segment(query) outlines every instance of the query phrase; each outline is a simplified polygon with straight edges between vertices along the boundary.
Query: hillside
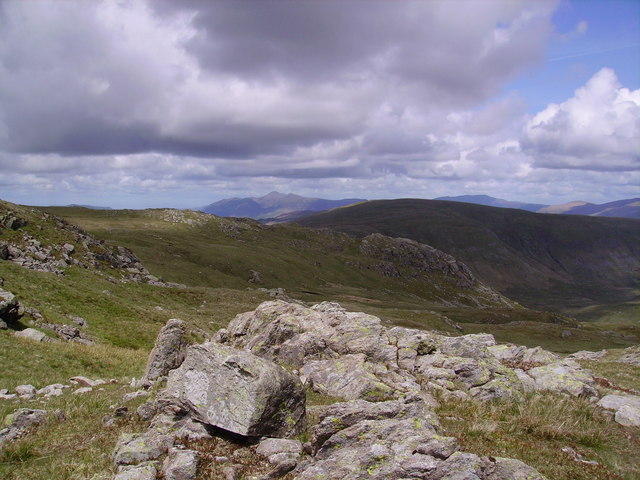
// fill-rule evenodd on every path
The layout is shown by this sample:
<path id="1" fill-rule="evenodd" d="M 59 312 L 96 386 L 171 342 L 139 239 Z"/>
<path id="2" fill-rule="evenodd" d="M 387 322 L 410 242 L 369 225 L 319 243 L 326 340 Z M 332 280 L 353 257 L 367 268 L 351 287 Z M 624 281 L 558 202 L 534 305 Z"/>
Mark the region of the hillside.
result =
<path id="1" fill-rule="evenodd" d="M 498 208 L 452 202 L 409 199 L 384 201 L 372 201 L 332 211 L 312 215 L 297 221 L 301 225 L 319 228 L 331 228 L 361 237 L 376 232 L 395 237 L 407 237 L 433 246 L 451 254 L 465 262 L 478 277 L 506 295 L 532 307 L 549 308 L 565 311 L 594 304 L 624 302 L 637 298 L 640 267 L 640 224 L 639 220 L 627 219 L 537 214 L 519 210 Z"/>
<path id="2" fill-rule="evenodd" d="M 293 194 L 284 194 L 277 192 L 272 192 L 262 197 L 232 198 L 224 199 L 198 209 L 203 212 L 225 217 L 243 217 L 257 219 L 268 219 L 275 220 L 279 217 L 288 216 L 290 220 L 292 215 L 299 216 L 301 212 L 314 212 L 326 210 L 365 201 L 361 199 L 351 199 L 331 200 L 305 197 Z"/>
<path id="3" fill-rule="evenodd" d="M 161 326 L 183 325 L 188 344 L 214 338 L 226 344 L 244 342 L 265 356 L 301 359 L 310 382 L 305 385 L 308 427 L 297 438 L 303 441 L 317 439 L 324 410 L 346 408 L 346 422 L 363 400 L 352 401 L 351 390 L 356 389 L 375 409 L 410 405 L 412 409 L 427 401 L 434 410 L 406 420 L 418 432 L 427 433 L 431 425 L 455 439 L 446 440 L 491 470 L 494 455 L 516 458 L 561 480 L 620 478 L 631 479 L 637 472 L 637 462 L 626 462 L 638 440 L 634 429 L 612 421 L 603 409 L 584 399 L 546 390 L 544 371 L 558 364 L 588 382 L 579 386 L 599 396 L 638 391 L 637 366 L 617 361 L 635 354 L 633 348 L 593 354 L 607 359 L 586 365 L 602 378 L 586 377 L 579 365 L 536 347 L 540 345 L 560 353 L 637 345 L 639 332 L 625 327 L 579 324 L 563 316 L 525 309 L 480 283 L 464 264 L 444 252 L 411 240 L 396 240 L 375 233 L 357 240 L 344 234 L 286 225 L 267 226 L 249 219 L 228 219 L 179 210 L 101 211 L 77 207 L 40 209 L 0 202 L 0 320 L 0 395 L 0 477 L 10 480 L 55 478 L 63 480 L 112 478 L 136 445 L 128 440 L 177 433 L 189 418 L 176 421 L 155 412 L 165 383 L 161 380 L 147 389 L 141 379 L 147 361 L 163 349 L 151 349 Z M 274 468 L 250 441 L 207 429 L 201 440 L 185 442 L 185 449 L 198 451 L 200 479 L 222 478 L 228 463 L 218 463 L 218 458 L 229 457 L 240 476 L 270 473 Z M 595 468 L 575 462 L 560 449 L 568 446 L 600 464 Z M 407 369 L 413 352 L 421 372 L 393 369 L 379 361 L 387 357 Z M 9 440 L 19 419 L 31 415 L 37 424 L 19 431 L 21 438 Z M 518 403 L 490 400 L 515 385 Z M 474 333 L 493 332 L 498 341 L 509 341 L 535 348 L 495 345 L 491 336 Z M 405 425 L 391 412 L 386 422 L 406 435 Z M 18 337 L 31 329 L 46 336 L 39 341 Z M 323 382 L 324 372 L 306 370 L 326 364 L 333 383 Z M 537 392 L 520 393 L 528 388 L 538 372 L 542 374 Z M 378 460 L 365 467 L 382 476 L 387 475 Z M 369 437 L 357 436 L 361 448 L 370 449 Z M 504 471 L 502 476 L 481 476 L 482 480 L 511 479 Z M 527 369 L 527 375 L 514 376 L 516 366 Z M 351 382 L 341 382 L 346 363 Z M 515 433 L 527 448 L 510 441 Z M 340 301 L 349 311 L 323 300 Z M 442 469 L 452 464 L 438 456 Z M 396 468 L 399 456 L 385 468 Z M 282 365 L 289 370 L 293 364 L 282 359 Z M 153 454 L 163 458 L 166 448 Z M 424 329 L 408 331 L 397 326 Z M 318 463 L 322 456 L 307 457 Z"/>

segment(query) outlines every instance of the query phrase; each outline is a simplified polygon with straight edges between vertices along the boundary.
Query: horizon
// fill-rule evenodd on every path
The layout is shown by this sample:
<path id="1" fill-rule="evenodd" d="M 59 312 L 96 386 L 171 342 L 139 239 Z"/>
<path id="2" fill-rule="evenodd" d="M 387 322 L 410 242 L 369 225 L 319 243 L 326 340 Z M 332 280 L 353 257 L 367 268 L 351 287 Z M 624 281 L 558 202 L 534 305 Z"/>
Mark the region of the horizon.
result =
<path id="1" fill-rule="evenodd" d="M 0 10 L 0 198 L 24 205 L 104 204 L 115 208 L 191 208 L 227 198 L 257 196 L 273 190 L 326 199 L 357 198 L 426 198 L 483 194 L 512 201 L 553 205 L 579 200 L 599 204 L 640 195 L 640 2 L 627 0 L 528 0 L 397 2 L 369 1 L 367 10 L 356 0 L 175 2 L 164 0 L 73 2 L 4 0 Z"/>

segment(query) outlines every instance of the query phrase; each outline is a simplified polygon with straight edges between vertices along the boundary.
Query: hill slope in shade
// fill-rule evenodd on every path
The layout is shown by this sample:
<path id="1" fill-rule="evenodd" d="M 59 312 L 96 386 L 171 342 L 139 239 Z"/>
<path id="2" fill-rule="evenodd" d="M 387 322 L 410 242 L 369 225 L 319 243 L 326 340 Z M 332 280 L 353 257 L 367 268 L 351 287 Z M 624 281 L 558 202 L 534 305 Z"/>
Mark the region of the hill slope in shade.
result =
<path id="1" fill-rule="evenodd" d="M 456 196 L 452 197 L 448 196 L 436 198 L 435 200 L 450 201 L 497 207 L 506 208 L 515 208 L 528 211 L 535 212 L 539 211 L 544 208 L 548 207 L 547 205 L 513 201 L 493 197 L 486 195 L 464 195 L 462 196 Z"/>
<path id="2" fill-rule="evenodd" d="M 285 215 L 303 211 L 314 212 L 326 210 L 365 201 L 361 199 L 351 199 L 331 200 L 305 197 L 293 194 L 284 194 L 277 192 L 272 192 L 262 197 L 233 198 L 224 199 L 201 208 L 199 210 L 207 213 L 225 217 L 243 217 L 257 219 L 273 219 Z"/>
<path id="3" fill-rule="evenodd" d="M 319 213 L 297 220 L 299 224 L 312 227 L 329 228 L 360 236 L 377 232 L 394 237 L 411 238 L 449 253 L 466 263 L 479 278 L 503 293 L 529 306 L 552 308 L 562 311 L 572 307 L 581 307 L 594 303 L 609 303 L 636 298 L 640 282 L 640 221 L 631 219 L 538 214 L 512 209 L 505 209 L 453 202 L 411 199 L 372 201 L 328 212 Z"/>
<path id="4" fill-rule="evenodd" d="M 640 198 L 634 198 L 632 199 L 627 199 L 601 204 L 593 204 L 587 203 L 582 205 L 578 205 L 564 212 L 565 214 L 610 217 L 620 217 L 640 219 Z"/>

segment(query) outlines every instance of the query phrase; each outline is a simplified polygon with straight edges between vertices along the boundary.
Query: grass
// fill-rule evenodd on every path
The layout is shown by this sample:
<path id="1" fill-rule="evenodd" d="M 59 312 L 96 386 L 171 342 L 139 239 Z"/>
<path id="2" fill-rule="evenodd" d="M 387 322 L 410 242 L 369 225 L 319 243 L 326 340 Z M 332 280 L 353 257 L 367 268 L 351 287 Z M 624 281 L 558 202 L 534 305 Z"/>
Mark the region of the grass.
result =
<path id="1" fill-rule="evenodd" d="M 125 393 L 132 390 L 122 385 L 103 385 L 103 391 L 97 390 L 80 395 L 65 394 L 42 403 L 38 401 L 28 401 L 0 403 L 0 418 L 19 407 L 32 408 L 45 408 L 50 412 L 47 422 L 20 439 L 3 446 L 0 450 L 0 477 L 7 480 L 35 480 L 46 479 L 67 480 L 83 480 L 114 471 L 111 455 L 120 434 L 126 432 L 143 432 L 147 427 L 143 422 L 136 420 L 134 416 L 129 419 L 124 419 L 113 428 L 103 428 L 101 421 L 103 416 L 113 412 L 110 406 L 118 402 Z M 142 399 L 136 399 L 127 404 L 132 412 Z M 60 420 L 52 413 L 57 410 L 64 411 L 64 419 Z"/>
<path id="2" fill-rule="evenodd" d="M 459 439 L 462 449 L 476 454 L 517 458 L 537 469 L 540 473 L 556 480 L 605 480 L 616 479 L 633 480 L 640 477 L 640 432 L 636 429 L 621 427 L 607 415 L 586 400 L 571 397 L 547 394 L 529 395 L 522 403 L 489 402 L 450 400 L 441 403 L 438 413 L 447 433 Z M 565 447 L 570 447 L 588 460 L 595 460 L 599 465 L 592 465 L 576 462 L 561 450 Z"/>

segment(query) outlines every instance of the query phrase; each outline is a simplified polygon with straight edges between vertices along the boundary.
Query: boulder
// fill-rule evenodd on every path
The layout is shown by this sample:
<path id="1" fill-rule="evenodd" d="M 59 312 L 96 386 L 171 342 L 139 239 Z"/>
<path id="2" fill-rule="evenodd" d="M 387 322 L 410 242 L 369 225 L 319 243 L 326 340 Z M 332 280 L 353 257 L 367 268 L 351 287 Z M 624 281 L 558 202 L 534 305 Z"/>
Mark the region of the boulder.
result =
<path id="1" fill-rule="evenodd" d="M 271 436 L 282 437 L 296 433 L 303 425 L 305 409 L 305 391 L 298 378 L 271 362 L 246 351 L 242 351 L 213 342 L 190 347 L 181 366 L 169 373 L 166 390 L 161 395 L 160 402 L 164 405 L 174 405 L 188 412 L 196 420 L 238 434 L 248 436 Z"/>
<path id="2" fill-rule="evenodd" d="M 625 426 L 640 427 L 640 408 L 635 407 L 630 405 L 624 405 L 616 411 L 614 416 L 614 420 L 618 423 Z"/>
<path id="3" fill-rule="evenodd" d="M 16 297 L 13 293 L 0 289 L 0 318 L 5 318 L 12 314 L 18 307 L 18 302 Z"/>
<path id="4" fill-rule="evenodd" d="M 617 361 L 621 363 L 624 363 L 640 367 L 640 346 L 636 346 L 632 347 L 629 347 L 624 350 L 625 354 L 620 357 Z"/>
<path id="5" fill-rule="evenodd" d="M 33 328 L 28 328 L 15 332 L 14 334 L 16 337 L 28 339 L 37 342 L 42 342 L 52 340 L 46 334 L 40 331 Z"/>
<path id="6" fill-rule="evenodd" d="M 197 471 L 198 459 L 198 453 L 194 450 L 171 448 L 163 463 L 162 472 L 165 480 L 195 480 Z"/>
<path id="7" fill-rule="evenodd" d="M 146 463 L 134 466 L 119 466 L 118 471 L 113 480 L 156 480 L 156 478 L 158 471 L 156 464 L 158 462 L 146 462 Z"/>
<path id="8" fill-rule="evenodd" d="M 146 461 L 158 459 L 162 455 L 166 453 L 173 444 L 173 438 L 168 435 L 159 435 L 154 432 L 149 432 L 146 434 L 134 434 L 129 433 L 121 434 L 113 454 L 114 463 L 117 465 L 135 465 Z"/>
<path id="9" fill-rule="evenodd" d="M 485 462 L 485 475 L 484 480 L 547 480 L 544 476 L 531 467 L 516 459 L 503 458 L 497 457 Z"/>
<path id="10" fill-rule="evenodd" d="M 47 411 L 21 408 L 8 415 L 4 418 L 0 432 L 0 445 L 6 441 L 14 440 L 22 436 L 30 429 L 45 422 Z"/>
<path id="11" fill-rule="evenodd" d="M 588 397 L 595 396 L 597 393 L 594 387 L 594 380 L 591 374 L 587 371 L 582 369 L 578 366 L 562 362 L 556 362 L 527 370 L 527 374 L 534 379 L 536 390 L 549 391 L 568 394 L 576 397 L 581 396 Z"/>
<path id="12" fill-rule="evenodd" d="M 185 330 L 184 323 L 178 319 L 170 319 L 160 331 L 156 339 L 154 347 L 150 353 L 143 380 L 152 381 L 167 375 L 169 371 L 180 366 L 184 358 L 186 343 L 184 339 Z"/>

